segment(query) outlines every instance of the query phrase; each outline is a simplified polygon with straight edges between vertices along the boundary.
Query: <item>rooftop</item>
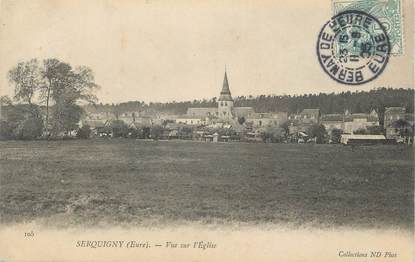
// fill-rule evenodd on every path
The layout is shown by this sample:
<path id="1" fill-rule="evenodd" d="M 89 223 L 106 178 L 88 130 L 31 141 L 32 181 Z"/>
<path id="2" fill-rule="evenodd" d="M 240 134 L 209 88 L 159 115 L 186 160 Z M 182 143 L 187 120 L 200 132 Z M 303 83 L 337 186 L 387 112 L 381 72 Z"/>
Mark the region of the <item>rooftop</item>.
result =
<path id="1" fill-rule="evenodd" d="M 344 119 L 344 115 L 342 114 L 325 114 L 324 116 L 323 114 L 321 120 L 324 121 L 341 121 L 341 123 Z"/>
<path id="2" fill-rule="evenodd" d="M 405 107 L 386 107 L 385 110 L 385 114 L 396 114 L 405 113 L 406 110 Z"/>
<path id="3" fill-rule="evenodd" d="M 227 74 L 226 70 L 225 73 L 224 77 L 222 90 L 221 90 L 219 99 L 217 100 L 220 101 L 233 101 L 229 87 L 227 75 Z"/>
<path id="4" fill-rule="evenodd" d="M 306 114 L 308 115 L 313 114 L 318 114 L 320 113 L 320 109 L 303 109 L 304 110 L 300 113 L 303 115 Z"/>
<path id="5" fill-rule="evenodd" d="M 371 135 L 355 134 L 342 134 L 341 136 L 342 138 L 351 139 L 386 139 L 384 135 Z"/>

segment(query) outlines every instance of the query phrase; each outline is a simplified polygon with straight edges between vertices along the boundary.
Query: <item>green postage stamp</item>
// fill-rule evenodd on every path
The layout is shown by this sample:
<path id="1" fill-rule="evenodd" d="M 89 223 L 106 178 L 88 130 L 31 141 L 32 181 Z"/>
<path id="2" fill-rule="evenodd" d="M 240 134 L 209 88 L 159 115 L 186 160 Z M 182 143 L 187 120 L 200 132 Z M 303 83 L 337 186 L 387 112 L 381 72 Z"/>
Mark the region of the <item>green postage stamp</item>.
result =
<path id="1" fill-rule="evenodd" d="M 362 11 L 371 15 L 377 18 L 382 24 L 386 30 L 390 40 L 391 48 L 391 54 L 398 55 L 402 55 L 404 52 L 403 25 L 403 20 L 402 11 L 401 0 L 332 0 L 334 16 L 339 13 L 345 11 L 353 10 Z"/>

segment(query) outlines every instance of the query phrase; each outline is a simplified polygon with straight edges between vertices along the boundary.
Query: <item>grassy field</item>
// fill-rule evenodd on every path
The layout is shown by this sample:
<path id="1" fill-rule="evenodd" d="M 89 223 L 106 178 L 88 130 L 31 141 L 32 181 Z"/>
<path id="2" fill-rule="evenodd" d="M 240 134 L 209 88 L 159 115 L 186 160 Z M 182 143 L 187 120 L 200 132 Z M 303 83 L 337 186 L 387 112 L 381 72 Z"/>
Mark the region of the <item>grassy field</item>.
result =
<path id="1" fill-rule="evenodd" d="M 173 141 L 169 142 L 157 142 L 121 139 L 114 140 L 40 141 L 25 142 L 19 141 L 0 142 L 0 213 L 3 224 L 34 221 L 55 225 L 140 225 L 189 222 L 212 223 L 264 223 L 321 226 L 401 227 L 410 229 L 413 225 L 414 176 L 413 171 L 413 148 L 405 146 L 373 146 L 352 148 L 339 145 L 324 145 L 208 143 Z"/>

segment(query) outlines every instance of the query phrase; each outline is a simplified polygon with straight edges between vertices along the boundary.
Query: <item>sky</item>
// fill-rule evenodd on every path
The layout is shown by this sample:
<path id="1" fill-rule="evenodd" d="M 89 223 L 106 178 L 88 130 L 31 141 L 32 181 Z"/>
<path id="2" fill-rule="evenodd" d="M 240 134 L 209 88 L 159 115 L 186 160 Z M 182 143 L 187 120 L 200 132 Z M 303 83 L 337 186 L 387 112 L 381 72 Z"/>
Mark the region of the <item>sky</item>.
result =
<path id="1" fill-rule="evenodd" d="M 394 87 L 413 87 L 414 72 L 412 64 L 413 36 L 411 1 L 405 1 L 403 11 L 406 18 L 404 30 L 405 44 L 405 55 L 392 57 L 384 72 L 374 81 L 358 86 L 349 86 L 335 82 L 320 67 L 316 54 L 316 44 L 319 31 L 333 14 L 330 0 L 296 1 L 177 1 L 131 1 L 127 0 L 109 1 L 99 0 L 79 1 L 19 1 L 0 0 L 0 95 L 13 95 L 13 86 L 7 81 L 7 71 L 19 62 L 32 59 L 57 58 L 74 66 L 87 65 L 95 72 L 96 83 L 102 87 L 96 94 L 102 103 L 116 103 L 135 100 L 150 102 L 180 101 L 215 97 L 219 95 L 226 64 L 232 96 L 246 95 L 293 94 L 366 90 L 381 86 Z"/>

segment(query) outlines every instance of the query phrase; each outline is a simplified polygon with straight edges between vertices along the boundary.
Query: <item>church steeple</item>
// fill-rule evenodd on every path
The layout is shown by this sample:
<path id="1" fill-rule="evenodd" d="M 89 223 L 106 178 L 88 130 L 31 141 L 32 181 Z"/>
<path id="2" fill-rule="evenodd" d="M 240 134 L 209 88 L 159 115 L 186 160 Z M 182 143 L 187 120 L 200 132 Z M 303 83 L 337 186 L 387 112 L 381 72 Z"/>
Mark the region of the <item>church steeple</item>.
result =
<path id="1" fill-rule="evenodd" d="M 233 101 L 229 87 L 228 79 L 227 74 L 226 68 L 225 66 L 225 71 L 222 89 L 220 93 L 220 96 L 218 100 L 218 115 L 220 119 L 224 120 L 228 120 L 233 118 Z"/>
<path id="2" fill-rule="evenodd" d="M 233 101 L 229 87 L 229 85 L 227 75 L 226 69 L 225 68 L 225 73 L 224 77 L 222 91 L 221 89 L 219 100 L 217 101 Z"/>
<path id="3" fill-rule="evenodd" d="M 222 90 L 220 94 L 222 95 L 223 93 L 223 95 L 228 94 L 230 95 L 230 91 L 228 81 L 227 74 L 226 70 L 225 73 L 224 77 Z"/>

